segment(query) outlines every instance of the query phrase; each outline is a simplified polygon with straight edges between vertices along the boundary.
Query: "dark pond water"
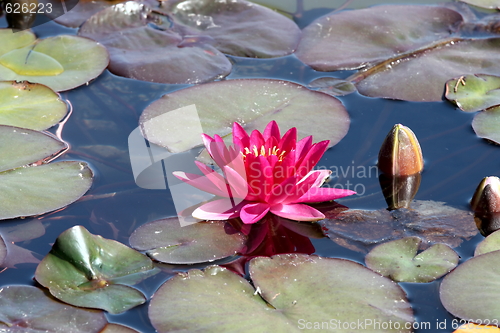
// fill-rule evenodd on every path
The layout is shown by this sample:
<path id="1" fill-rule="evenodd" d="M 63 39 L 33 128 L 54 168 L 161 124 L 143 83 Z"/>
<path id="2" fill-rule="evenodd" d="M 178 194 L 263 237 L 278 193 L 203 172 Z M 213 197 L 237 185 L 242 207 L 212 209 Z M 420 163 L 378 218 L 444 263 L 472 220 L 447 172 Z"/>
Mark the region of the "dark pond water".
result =
<path id="1" fill-rule="evenodd" d="M 107 71 L 91 84 L 61 94 L 73 104 L 73 113 L 64 128 L 63 138 L 71 144 L 71 149 L 62 159 L 77 159 L 89 162 L 95 174 L 94 185 L 83 199 L 61 211 L 39 217 L 47 232 L 42 237 L 16 244 L 30 250 L 40 259 L 50 251 L 53 242 L 60 233 L 75 225 L 84 225 L 90 232 L 128 244 L 128 238 L 133 230 L 144 223 L 175 214 L 171 196 L 168 190 L 147 190 L 139 188 L 134 182 L 127 147 L 128 136 L 138 125 L 138 118 L 145 107 L 165 93 L 186 87 L 179 85 L 165 85 L 142 82 L 117 77 Z M 351 208 L 378 209 L 387 207 L 380 189 L 377 174 L 374 170 L 380 145 L 393 124 L 401 123 L 411 128 L 420 140 L 425 160 L 421 186 L 415 199 L 442 201 L 459 208 L 468 209 L 468 201 L 482 177 L 493 175 L 500 176 L 500 148 L 478 138 L 471 128 L 472 114 L 461 112 L 448 102 L 430 103 L 417 103 L 368 98 L 355 93 L 341 98 L 352 119 L 349 134 L 338 144 L 327 152 L 318 165 L 339 171 L 340 177 L 333 180 L 340 186 L 356 190 L 360 195 L 337 201 Z M 232 74 L 226 79 L 263 77 L 283 79 L 305 84 L 315 78 L 328 75 L 314 71 L 304 65 L 293 56 L 269 60 L 259 60 L 229 57 L 235 64 Z M 422 329 L 415 332 L 437 332 L 436 324 L 448 321 L 442 332 L 452 332 L 451 321 L 455 318 L 444 310 L 440 303 L 438 293 L 440 280 L 425 284 L 402 283 L 415 312 L 417 321 L 432 323 L 432 329 Z M 145 333 L 154 331 L 147 317 L 147 303 L 121 315 L 108 315 L 109 321 L 125 324 Z M 0 273 L 0 285 L 19 284 L 34 285 L 33 276 L 37 264 L 21 264 L 16 268 L 6 269 Z M 364 263 L 364 255 L 341 247 L 328 239 L 312 240 L 317 254 L 329 257 L 341 257 Z M 149 297 L 176 270 L 184 270 L 189 267 L 167 266 L 165 271 L 136 285 Z M 48 23 L 34 29 L 39 36 L 66 33 L 74 34 L 76 30 L 63 28 L 53 23 Z M 471 257 L 475 246 L 483 237 L 477 236 L 456 249 L 463 261 Z M 306 14 L 300 24 L 304 27 L 313 17 L 327 10 L 316 10 Z M 27 223 L 32 219 L 2 221 L 1 228 Z M 366 176 L 360 178 L 352 169 L 366 168 Z M 347 77 L 350 73 L 334 73 L 338 77 Z"/>

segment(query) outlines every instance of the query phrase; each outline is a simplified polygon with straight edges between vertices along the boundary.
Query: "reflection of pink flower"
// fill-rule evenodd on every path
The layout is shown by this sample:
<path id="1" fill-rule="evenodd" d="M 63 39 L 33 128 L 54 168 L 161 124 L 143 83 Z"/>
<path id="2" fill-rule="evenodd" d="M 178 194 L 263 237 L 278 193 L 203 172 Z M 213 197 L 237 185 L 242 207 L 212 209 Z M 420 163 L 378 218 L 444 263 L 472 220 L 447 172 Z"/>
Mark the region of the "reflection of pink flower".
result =
<path id="1" fill-rule="evenodd" d="M 220 136 L 216 135 L 212 138 L 204 134 L 203 139 L 208 152 L 221 169 L 223 176 L 200 162 L 196 162 L 204 176 L 179 172 L 173 173 L 176 177 L 197 188 L 224 198 L 211 201 L 197 208 L 193 213 L 194 218 L 210 220 L 223 220 L 238 217 L 246 224 L 256 223 L 269 212 L 285 218 L 301 221 L 316 221 L 325 217 L 321 212 L 306 204 L 333 200 L 354 194 L 355 191 L 320 187 L 332 172 L 328 170 L 312 170 L 327 149 L 328 140 L 313 144 L 311 135 L 297 142 L 297 128 L 292 128 L 281 137 L 279 128 L 275 121 L 271 121 L 262 134 L 255 129 L 249 136 L 238 123 L 233 123 L 233 146 L 227 147 Z"/>

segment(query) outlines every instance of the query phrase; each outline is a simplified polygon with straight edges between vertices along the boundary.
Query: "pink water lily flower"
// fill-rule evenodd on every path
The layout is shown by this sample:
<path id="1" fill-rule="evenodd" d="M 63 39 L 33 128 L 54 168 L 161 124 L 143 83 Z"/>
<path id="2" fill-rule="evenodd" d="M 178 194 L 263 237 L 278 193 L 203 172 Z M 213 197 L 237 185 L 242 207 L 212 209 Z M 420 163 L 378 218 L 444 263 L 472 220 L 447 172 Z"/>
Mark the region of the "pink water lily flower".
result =
<path id="1" fill-rule="evenodd" d="M 174 176 L 199 189 L 223 198 L 211 201 L 200 206 L 192 214 L 195 218 L 207 220 L 224 220 L 239 217 L 245 224 L 251 224 L 260 220 L 269 212 L 284 218 L 300 221 L 314 221 L 326 218 L 321 212 L 306 204 L 333 200 L 357 193 L 350 190 L 320 187 L 332 172 L 328 170 L 312 170 L 326 151 L 329 140 L 313 144 L 311 135 L 297 142 L 297 128 L 292 128 L 281 137 L 279 127 L 275 121 L 271 121 L 262 133 L 254 129 L 250 137 L 238 122 L 233 124 L 233 146 L 227 147 L 219 135 L 213 137 L 203 134 L 203 140 L 207 150 L 222 172 L 218 173 L 203 163 L 195 162 L 204 175 L 199 175 L 182 172 L 174 172 Z"/>

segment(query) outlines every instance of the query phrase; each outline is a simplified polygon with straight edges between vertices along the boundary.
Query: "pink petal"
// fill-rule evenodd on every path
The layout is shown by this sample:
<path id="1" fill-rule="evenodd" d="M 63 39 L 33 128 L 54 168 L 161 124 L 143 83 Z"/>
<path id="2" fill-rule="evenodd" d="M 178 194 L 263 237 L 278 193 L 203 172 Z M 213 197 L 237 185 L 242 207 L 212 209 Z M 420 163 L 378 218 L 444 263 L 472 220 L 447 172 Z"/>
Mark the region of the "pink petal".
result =
<path id="1" fill-rule="evenodd" d="M 295 192 L 290 194 L 288 197 L 284 198 L 282 203 L 285 204 L 290 203 L 299 202 L 298 199 L 310 191 L 311 188 L 316 187 L 320 187 L 326 179 L 332 172 L 329 170 L 315 170 L 310 172 L 304 177 L 296 183 Z"/>
<path id="2" fill-rule="evenodd" d="M 240 149 L 238 150 L 242 152 L 245 147 L 249 147 L 250 143 L 250 139 L 248 135 L 244 129 L 239 123 L 235 122 L 233 125 L 233 131 L 232 129 L 233 139 L 233 143 L 236 149 Z"/>
<path id="3" fill-rule="evenodd" d="M 222 169 L 226 177 L 227 181 L 229 185 L 229 189 L 231 192 L 230 197 L 235 198 L 239 198 L 244 199 L 247 197 L 249 190 L 247 180 L 244 174 L 241 175 L 233 169 L 225 165 Z"/>
<path id="4" fill-rule="evenodd" d="M 265 141 L 262 135 L 258 130 L 253 130 L 250 136 L 250 143 L 249 148 L 252 152 L 253 150 L 254 145 L 259 153 L 260 153 L 260 148 L 264 145 Z"/>
<path id="5" fill-rule="evenodd" d="M 268 204 L 264 203 L 250 203 L 252 204 L 247 204 L 243 206 L 240 213 L 240 217 L 244 224 L 252 224 L 257 222 L 260 220 L 269 212 L 270 208 Z"/>
<path id="6" fill-rule="evenodd" d="M 195 161 L 195 163 L 203 174 L 220 190 L 223 192 L 227 192 L 227 183 L 225 179 L 218 173 L 203 163 L 199 162 L 200 161 Z"/>
<path id="7" fill-rule="evenodd" d="M 228 197 L 227 191 L 221 191 L 218 186 L 219 184 L 215 185 L 210 179 L 205 176 L 199 175 L 177 171 L 172 173 L 174 176 L 188 184 L 201 190 L 219 196 Z"/>
<path id="8" fill-rule="evenodd" d="M 297 139 L 297 131 L 295 127 L 293 127 L 287 131 L 281 139 L 279 143 L 278 147 L 280 150 L 280 152 L 284 152 L 283 151 L 287 154 L 291 152 L 292 150 L 296 149 Z"/>
<path id="9" fill-rule="evenodd" d="M 266 141 L 273 136 L 278 142 L 280 138 L 280 132 L 279 127 L 276 122 L 277 121 L 272 120 L 266 127 L 263 133 L 263 136 Z"/>
<path id="10" fill-rule="evenodd" d="M 192 216 L 198 219 L 207 220 L 225 220 L 237 217 L 239 216 L 241 207 L 244 204 L 234 205 L 232 200 L 228 199 L 218 199 L 204 204 L 193 211 Z"/>
<path id="11" fill-rule="evenodd" d="M 310 149 L 312 145 L 312 136 L 308 136 L 298 141 L 296 145 L 296 155 L 297 161 L 301 160 L 307 153 Z"/>
<path id="12" fill-rule="evenodd" d="M 314 144 L 304 157 L 302 159 L 299 166 L 297 166 L 297 173 L 300 177 L 304 177 L 319 161 L 325 152 L 330 141 L 326 140 L 318 143 Z"/>
<path id="13" fill-rule="evenodd" d="M 308 192 L 298 199 L 293 202 L 298 203 L 314 203 L 319 202 L 330 201 L 355 194 L 357 193 L 351 190 L 331 188 L 324 188 L 312 187 Z"/>
<path id="14" fill-rule="evenodd" d="M 275 166 L 274 173 L 274 182 L 277 183 L 281 183 L 283 180 L 288 178 L 295 174 L 296 152 L 293 150 L 286 154 L 283 160 Z"/>
<path id="15" fill-rule="evenodd" d="M 222 166 L 227 164 L 225 157 L 227 149 L 224 143 L 218 135 L 214 135 L 215 139 L 213 139 L 209 136 L 205 134 L 202 134 L 202 139 L 207 150 L 210 155 L 217 165 Z M 227 155 L 229 155 L 228 151 Z"/>
<path id="16" fill-rule="evenodd" d="M 320 220 L 326 217 L 319 211 L 314 208 L 304 204 L 278 204 L 278 205 L 271 206 L 270 212 L 274 214 L 281 217 L 286 218 L 293 220 L 300 221 L 315 221 Z"/>
<path id="17" fill-rule="evenodd" d="M 296 176 L 292 176 L 279 184 L 275 186 L 265 199 L 265 201 L 272 205 L 274 205 L 282 202 L 290 196 L 294 196 L 296 192 L 296 188 L 297 178 Z M 296 196 L 299 197 L 301 196 Z"/>

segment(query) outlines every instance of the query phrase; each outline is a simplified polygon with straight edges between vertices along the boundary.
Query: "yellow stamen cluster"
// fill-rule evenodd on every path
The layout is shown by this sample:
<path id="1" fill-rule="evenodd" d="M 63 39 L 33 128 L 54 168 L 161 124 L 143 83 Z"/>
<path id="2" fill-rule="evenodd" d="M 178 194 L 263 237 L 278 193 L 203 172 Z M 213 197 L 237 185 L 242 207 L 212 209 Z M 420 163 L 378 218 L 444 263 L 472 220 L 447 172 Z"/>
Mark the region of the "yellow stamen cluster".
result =
<path id="1" fill-rule="evenodd" d="M 267 157 L 273 155 L 278 156 L 278 161 L 282 161 L 286 152 L 284 151 L 280 151 L 280 149 L 279 148 L 275 146 L 266 150 L 265 146 L 261 146 L 259 150 L 255 144 L 251 150 L 247 147 L 244 148 L 244 153 L 243 151 L 241 152 L 244 158 L 248 155 L 251 154 L 255 155 L 256 157 L 260 156 Z"/>

